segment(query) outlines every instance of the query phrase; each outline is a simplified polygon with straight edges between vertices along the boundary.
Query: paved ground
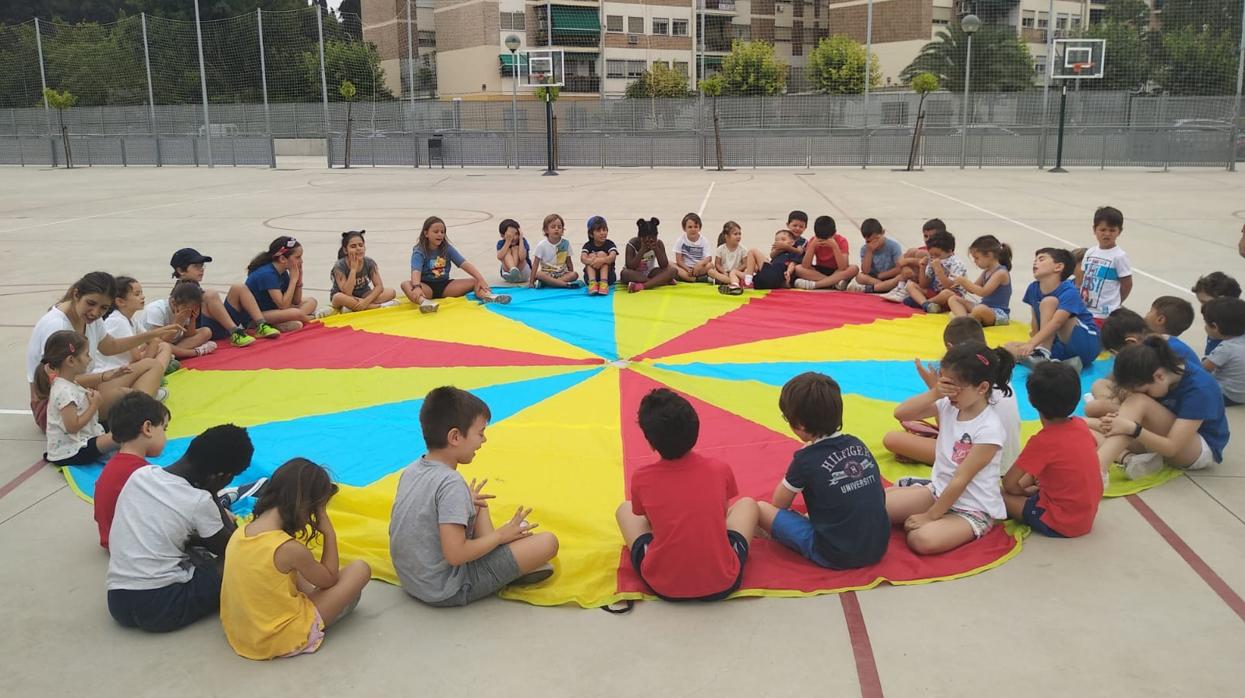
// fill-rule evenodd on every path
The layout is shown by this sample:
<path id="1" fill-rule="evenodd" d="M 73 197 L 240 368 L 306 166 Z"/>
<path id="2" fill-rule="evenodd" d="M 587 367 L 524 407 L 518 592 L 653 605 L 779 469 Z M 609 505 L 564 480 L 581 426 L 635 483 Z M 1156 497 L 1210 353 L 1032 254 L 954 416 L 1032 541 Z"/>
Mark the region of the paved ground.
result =
<path id="1" fill-rule="evenodd" d="M 616 238 L 631 234 L 636 217 L 658 216 L 670 241 L 684 211 L 702 210 L 711 235 L 728 216 L 742 223 L 748 245 L 762 245 L 792 207 L 836 216 L 844 227 L 874 215 L 906 246 L 916 242 L 923 219 L 942 216 L 962 242 L 989 231 L 1017 247 L 1019 299 L 1032 249 L 1052 244 L 1089 245 L 1092 209 L 1111 202 L 1128 216 L 1122 242 L 1137 269 L 1133 306 L 1144 310 L 1156 295 L 1183 293 L 1200 274 L 1218 268 L 1245 277 L 1245 263 L 1234 251 L 1243 215 L 1241 176 L 1217 171 L 1082 171 L 1059 177 L 1028 169 L 939 170 L 910 174 L 856 170 L 711 172 L 583 169 L 544 179 L 536 170 L 325 170 L 316 159 L 283 161 L 281 169 L 0 170 L 0 351 L 7 370 L 0 374 L 0 593 L 2 684 L 6 695 L 265 695 L 292 686 L 310 695 L 469 692 L 485 695 L 774 695 L 813 691 L 824 695 L 1242 695 L 1239 665 L 1245 643 L 1245 445 L 1230 445 L 1225 464 L 1131 499 L 1104 502 L 1093 535 L 1072 542 L 1029 538 L 1021 555 L 998 570 L 957 582 L 813 598 L 738 600 L 706 607 L 642 603 L 627 617 L 574 608 L 538 608 L 494 599 L 464 610 L 425 609 L 382 582 L 369 585 L 357 616 L 335 629 L 315 657 L 260 665 L 235 658 L 213 621 L 161 638 L 115 628 L 104 606 L 105 557 L 94 541 L 92 515 L 51 468 L 36 465 L 44 445 L 26 412 L 27 390 L 21 368 L 31 325 L 76 277 L 95 268 L 140 277 L 151 296 L 167 290 L 170 251 L 189 244 L 213 256 L 208 285 L 240 280 L 245 262 L 278 233 L 299 236 L 313 270 L 332 257 L 341 230 L 362 227 L 389 284 L 399 281 L 423 217 L 442 215 L 458 248 L 489 272 L 498 220 L 514 216 L 533 234 L 547 211 L 563 213 L 574 238 L 588 215 L 606 215 Z M 308 284 L 324 299 L 328 275 L 310 271 Z M 1185 336 L 1196 347 L 1204 340 L 1200 325 Z M 1245 413 L 1236 412 L 1232 425 L 1245 434 Z"/>

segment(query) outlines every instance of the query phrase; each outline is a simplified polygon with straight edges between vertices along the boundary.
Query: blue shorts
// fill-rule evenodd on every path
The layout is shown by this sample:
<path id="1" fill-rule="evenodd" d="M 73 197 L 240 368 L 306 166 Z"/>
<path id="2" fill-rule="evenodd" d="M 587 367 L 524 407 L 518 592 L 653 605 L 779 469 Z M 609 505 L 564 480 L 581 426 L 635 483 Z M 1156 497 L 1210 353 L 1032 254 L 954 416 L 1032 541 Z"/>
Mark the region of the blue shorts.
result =
<path id="1" fill-rule="evenodd" d="M 1022 513 L 1022 521 L 1034 531 L 1048 537 L 1057 538 L 1067 538 L 1064 535 L 1052 529 L 1041 521 L 1041 517 L 1046 511 L 1038 505 L 1038 494 L 1036 493 L 1026 499 Z"/>
<path id="2" fill-rule="evenodd" d="M 1005 309 L 988 306 L 993 313 L 995 318 L 995 326 L 1007 326 L 1010 322 L 1010 318 L 1009 311 Z"/>
<path id="3" fill-rule="evenodd" d="M 201 312 L 198 317 L 196 327 L 208 327 L 211 331 L 213 340 L 225 339 L 231 336 L 232 328 L 226 328 L 205 313 Z M 227 300 L 223 300 L 222 304 L 236 326 L 246 327 L 251 319 L 243 312 L 233 307 Z"/>
<path id="4" fill-rule="evenodd" d="M 107 591 L 107 603 L 110 613 L 120 625 L 155 633 L 168 632 L 182 628 L 204 617 L 217 614 L 220 606 L 220 593 L 222 582 L 221 571 L 213 565 L 195 566 L 192 578 L 187 582 L 149 590 L 135 590 L 113 589 Z"/>
<path id="5" fill-rule="evenodd" d="M 815 535 L 810 520 L 805 516 L 787 509 L 780 509 L 775 517 L 770 532 L 772 539 L 797 552 L 805 558 L 821 567 L 835 569 L 833 565 L 817 552 L 814 546 Z"/>
<path id="6" fill-rule="evenodd" d="M 1094 362 L 1101 350 L 1099 336 L 1095 333 L 1091 333 L 1082 326 L 1078 324 L 1074 329 L 1068 341 L 1064 342 L 1056 335 L 1052 345 L 1051 358 L 1061 360 L 1077 357 L 1081 360 L 1083 367 L 1087 368 Z"/>

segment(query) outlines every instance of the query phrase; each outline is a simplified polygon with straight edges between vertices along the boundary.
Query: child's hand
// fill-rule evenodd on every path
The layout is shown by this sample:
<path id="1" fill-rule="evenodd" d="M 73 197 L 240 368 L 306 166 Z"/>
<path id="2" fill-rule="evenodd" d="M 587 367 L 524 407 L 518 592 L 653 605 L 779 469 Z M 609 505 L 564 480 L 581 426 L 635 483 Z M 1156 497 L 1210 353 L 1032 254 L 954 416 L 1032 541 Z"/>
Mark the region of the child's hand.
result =
<path id="1" fill-rule="evenodd" d="M 953 286 L 961 287 L 965 287 L 966 281 L 967 283 L 967 278 L 963 276 L 957 276 L 950 280 Z"/>
<path id="2" fill-rule="evenodd" d="M 940 377 L 937 384 L 934 389 L 940 397 L 950 398 L 956 395 L 961 391 L 961 387 L 952 382 L 949 378 L 944 377 Z"/>
<path id="3" fill-rule="evenodd" d="M 316 529 L 323 534 L 331 533 L 333 531 L 333 527 L 325 506 L 322 505 L 316 509 Z"/>
<path id="4" fill-rule="evenodd" d="M 358 274 L 362 272 L 364 265 L 364 260 L 362 255 L 355 255 L 351 254 L 349 258 L 349 269 L 356 274 Z"/>
<path id="5" fill-rule="evenodd" d="M 937 520 L 927 512 L 911 515 L 905 520 L 904 525 L 905 531 L 910 532 L 915 530 L 935 520 Z"/>
<path id="6" fill-rule="evenodd" d="M 491 289 L 486 281 L 480 280 L 477 284 L 475 289 L 475 293 L 477 297 L 483 295 L 491 295 Z"/>
<path id="7" fill-rule="evenodd" d="M 914 363 L 917 371 L 923 382 L 930 386 L 937 384 L 941 380 L 940 368 L 932 364 L 925 364 L 919 359 L 914 359 Z"/>
<path id="8" fill-rule="evenodd" d="M 506 544 L 530 536 L 532 529 L 536 528 L 538 524 L 529 524 L 526 519 L 533 509 L 519 506 L 514 515 L 507 523 L 496 529 L 501 544 Z"/>
<path id="9" fill-rule="evenodd" d="M 301 271 L 299 264 L 291 264 L 288 269 L 289 276 L 291 285 L 298 285 L 300 281 Z"/>
<path id="10" fill-rule="evenodd" d="M 488 507 L 488 501 L 496 496 L 489 494 L 483 494 L 483 489 L 488 480 L 486 479 L 478 483 L 474 478 L 469 486 L 472 495 L 473 505 L 478 509 L 484 509 Z"/>
<path id="11" fill-rule="evenodd" d="M 1105 436 L 1114 436 L 1121 435 L 1132 436 L 1136 429 L 1138 423 L 1132 420 L 1126 418 L 1120 417 L 1118 413 L 1112 413 L 1105 416 L 1100 419 L 1100 427 L 1101 433 Z"/>
<path id="12" fill-rule="evenodd" d="M 97 390 L 86 388 L 87 404 L 88 408 L 98 411 L 102 401 L 101 394 Z"/>
<path id="13" fill-rule="evenodd" d="M 155 338 L 171 343 L 176 336 L 182 331 L 182 327 L 178 324 L 175 323 L 163 326 L 154 331 L 155 335 Z"/>

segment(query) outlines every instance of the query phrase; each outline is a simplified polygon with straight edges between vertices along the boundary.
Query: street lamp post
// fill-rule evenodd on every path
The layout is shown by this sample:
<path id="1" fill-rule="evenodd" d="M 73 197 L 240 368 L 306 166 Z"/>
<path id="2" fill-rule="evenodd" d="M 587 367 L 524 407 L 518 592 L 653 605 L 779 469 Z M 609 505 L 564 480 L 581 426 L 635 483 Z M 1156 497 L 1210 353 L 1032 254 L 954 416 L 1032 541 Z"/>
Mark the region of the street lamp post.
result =
<path id="1" fill-rule="evenodd" d="M 961 146 L 960 151 L 960 169 L 964 169 L 966 162 L 966 146 L 969 123 L 969 96 L 971 72 L 972 38 L 974 33 L 980 28 L 981 22 L 975 14 L 968 14 L 961 18 L 960 25 L 967 38 L 966 58 L 962 112 Z"/>
<path id="2" fill-rule="evenodd" d="M 519 169 L 517 114 L 517 87 L 519 79 L 519 66 L 517 56 L 517 51 L 521 45 L 521 40 L 516 34 L 509 34 L 504 42 L 507 49 L 511 52 L 512 60 L 512 147 L 515 169 Z"/>

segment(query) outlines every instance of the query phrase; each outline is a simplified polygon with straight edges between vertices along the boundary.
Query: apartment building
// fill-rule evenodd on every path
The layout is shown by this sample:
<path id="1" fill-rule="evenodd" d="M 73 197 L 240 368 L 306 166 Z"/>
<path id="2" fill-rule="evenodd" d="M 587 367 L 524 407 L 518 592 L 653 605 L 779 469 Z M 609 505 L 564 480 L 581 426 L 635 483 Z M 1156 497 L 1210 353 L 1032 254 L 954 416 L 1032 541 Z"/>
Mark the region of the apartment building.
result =
<path id="1" fill-rule="evenodd" d="M 693 88 L 698 80 L 716 71 L 736 40 L 764 40 L 774 44 L 777 55 L 792 67 L 788 91 L 801 92 L 807 56 L 820 40 L 833 34 L 844 34 L 865 43 L 872 5 L 872 44 L 885 86 L 898 86 L 900 72 L 939 31 L 971 11 L 990 24 L 1008 27 L 1027 43 L 1034 60 L 1035 82 L 1041 82 L 1045 70 L 1048 39 L 1079 31 L 1088 17 L 1099 17 L 1106 3 L 1095 0 L 916 0 L 526 0 L 363 0 L 364 38 L 377 44 L 388 81 L 395 93 L 409 94 L 407 61 L 413 59 L 415 70 L 435 71 L 436 96 L 447 99 L 509 99 L 514 85 L 514 59 L 505 45 L 506 36 L 517 35 L 523 49 L 549 47 L 564 50 L 566 80 L 561 96 L 572 99 L 623 95 L 627 85 L 657 63 L 686 73 Z M 414 56 L 407 59 L 407 4 L 411 7 Z M 519 89 L 521 99 L 531 91 Z"/>

